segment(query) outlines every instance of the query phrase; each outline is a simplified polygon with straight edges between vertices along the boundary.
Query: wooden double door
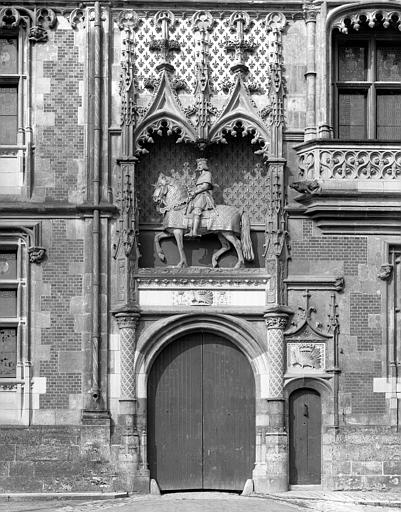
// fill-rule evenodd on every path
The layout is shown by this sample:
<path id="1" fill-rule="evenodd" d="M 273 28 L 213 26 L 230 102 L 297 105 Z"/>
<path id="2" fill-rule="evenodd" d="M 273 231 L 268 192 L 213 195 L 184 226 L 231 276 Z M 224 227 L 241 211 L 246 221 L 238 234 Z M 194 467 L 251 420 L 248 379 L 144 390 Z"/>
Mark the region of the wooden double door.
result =
<path id="1" fill-rule="evenodd" d="M 253 371 L 244 354 L 234 345 L 222 337 L 206 332 L 197 332 L 171 342 L 159 355 L 151 368 L 148 380 L 148 456 L 151 478 L 156 479 L 162 491 L 207 489 L 226 490 L 241 490 L 247 479 L 251 478 L 255 454 L 255 388 Z"/>

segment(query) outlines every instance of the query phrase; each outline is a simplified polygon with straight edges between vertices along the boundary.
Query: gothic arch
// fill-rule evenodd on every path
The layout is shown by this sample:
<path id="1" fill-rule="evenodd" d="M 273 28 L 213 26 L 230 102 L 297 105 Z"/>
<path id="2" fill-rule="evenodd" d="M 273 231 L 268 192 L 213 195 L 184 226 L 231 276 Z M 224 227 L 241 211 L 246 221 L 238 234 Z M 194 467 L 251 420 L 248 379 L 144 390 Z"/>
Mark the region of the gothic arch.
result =
<path id="1" fill-rule="evenodd" d="M 196 134 L 195 129 L 184 113 L 181 105 L 171 83 L 171 79 L 167 71 L 164 71 L 161 76 L 160 81 L 154 96 L 142 120 L 140 120 L 134 134 L 136 154 L 146 153 L 147 151 L 142 145 L 153 142 L 152 133 L 160 134 L 165 133 L 169 135 L 174 133 L 180 136 L 176 142 L 195 142 L 196 138 Z"/>
<path id="2" fill-rule="evenodd" d="M 218 334 L 235 344 L 246 356 L 253 370 L 256 382 L 257 398 L 263 398 L 263 391 L 267 389 L 268 367 L 264 338 L 250 323 L 244 320 L 221 314 L 217 315 L 196 313 L 176 315 L 156 321 L 139 336 L 138 343 L 138 351 L 135 366 L 135 373 L 137 377 L 137 398 L 146 398 L 147 391 L 147 378 L 151 367 L 158 354 L 167 344 L 184 335 L 201 329 L 210 332 Z"/>
<path id="3" fill-rule="evenodd" d="M 317 391 L 321 395 L 322 411 L 322 420 L 323 424 L 328 423 L 331 410 L 332 388 L 331 384 L 326 379 L 304 376 L 306 377 L 300 377 L 294 378 L 286 382 L 284 386 L 284 397 L 287 404 L 289 403 L 289 397 L 295 390 L 307 388 Z M 287 422 L 288 424 L 288 417 Z"/>

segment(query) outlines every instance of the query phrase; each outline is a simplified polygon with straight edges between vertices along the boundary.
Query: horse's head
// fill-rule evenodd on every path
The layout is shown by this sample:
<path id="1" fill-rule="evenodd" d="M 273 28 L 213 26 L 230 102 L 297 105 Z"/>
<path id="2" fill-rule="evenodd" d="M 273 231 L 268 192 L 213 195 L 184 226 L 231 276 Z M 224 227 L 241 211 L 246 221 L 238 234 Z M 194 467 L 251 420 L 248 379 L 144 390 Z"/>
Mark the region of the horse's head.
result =
<path id="1" fill-rule="evenodd" d="M 161 206 L 171 207 L 175 207 L 184 203 L 188 197 L 188 194 L 184 185 L 172 177 L 167 176 L 160 172 L 157 182 L 154 186 L 153 199 L 154 202 Z"/>

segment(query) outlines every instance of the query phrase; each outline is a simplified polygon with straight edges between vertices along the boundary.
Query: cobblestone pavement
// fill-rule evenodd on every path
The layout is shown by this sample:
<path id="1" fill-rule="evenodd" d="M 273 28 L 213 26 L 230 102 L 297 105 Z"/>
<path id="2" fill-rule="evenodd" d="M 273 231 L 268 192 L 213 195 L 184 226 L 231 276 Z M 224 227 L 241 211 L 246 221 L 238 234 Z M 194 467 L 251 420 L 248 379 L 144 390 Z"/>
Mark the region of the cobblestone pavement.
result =
<path id="1" fill-rule="evenodd" d="M 109 499 L 100 501 L 76 500 L 40 500 L 21 501 L 11 500 L 7 502 L 0 500 L 0 512 L 124 512 L 278 512 L 400 512 L 400 508 L 395 508 L 388 506 L 354 504 L 355 497 L 338 494 L 334 496 L 325 496 L 338 501 L 330 501 L 322 499 L 322 495 L 314 496 L 310 499 L 306 499 L 304 495 L 290 497 L 292 503 L 288 502 L 288 497 L 277 496 L 273 498 L 256 496 L 250 497 L 242 497 L 234 494 L 211 492 L 203 493 L 177 493 L 160 496 L 136 496 L 118 499 Z"/>

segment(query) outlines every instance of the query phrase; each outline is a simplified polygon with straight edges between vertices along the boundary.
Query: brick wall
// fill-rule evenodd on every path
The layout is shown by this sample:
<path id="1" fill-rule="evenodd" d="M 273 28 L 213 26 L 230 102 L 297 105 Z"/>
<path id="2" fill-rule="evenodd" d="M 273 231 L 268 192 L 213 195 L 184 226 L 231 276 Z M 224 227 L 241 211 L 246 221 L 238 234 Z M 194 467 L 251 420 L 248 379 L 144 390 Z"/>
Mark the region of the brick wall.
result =
<path id="1" fill-rule="evenodd" d="M 52 220 L 51 245 L 48 249 L 48 259 L 43 265 L 43 283 L 50 285 L 50 295 L 41 297 L 41 311 L 50 312 L 50 327 L 42 329 L 41 345 L 50 345 L 50 360 L 40 362 L 40 375 L 47 378 L 46 393 L 40 397 L 40 408 L 69 408 L 69 394 L 81 393 L 81 371 L 82 367 L 78 364 L 69 368 L 64 365 L 62 359 L 66 353 L 81 351 L 82 347 L 81 333 L 77 332 L 73 316 L 70 311 L 71 298 L 82 294 L 82 275 L 74 275 L 70 273 L 70 262 L 83 262 L 83 240 L 67 238 L 66 220 Z"/>
<path id="2" fill-rule="evenodd" d="M 372 351 L 381 345 L 382 339 L 381 340 L 382 333 L 380 328 L 369 326 L 369 314 L 381 314 L 381 300 L 380 296 L 370 294 L 352 293 L 350 295 L 350 334 L 357 336 L 357 351 Z"/>
<path id="3" fill-rule="evenodd" d="M 303 240 L 294 240 L 291 244 L 293 260 L 321 260 L 342 261 L 344 266 L 344 275 L 358 275 L 358 264 L 367 262 L 367 237 L 341 236 L 312 236 L 312 221 L 303 220 Z"/>
<path id="4" fill-rule="evenodd" d="M 37 128 L 37 138 L 38 156 L 41 161 L 46 161 L 50 172 L 53 176 L 50 184 L 48 180 L 44 192 L 45 198 L 59 201 L 68 201 L 70 192 L 74 193 L 81 186 L 79 182 L 78 171 L 73 159 L 84 159 L 84 126 L 79 125 L 79 110 L 82 106 L 82 100 L 79 89 L 79 82 L 83 80 L 83 66 L 78 59 L 78 48 L 74 43 L 74 32 L 70 30 L 57 30 L 50 33 L 53 43 L 56 47 L 56 60 L 44 60 L 43 65 L 43 77 L 50 79 L 50 92 L 43 95 L 43 109 L 45 113 L 54 113 L 54 125 Z"/>

